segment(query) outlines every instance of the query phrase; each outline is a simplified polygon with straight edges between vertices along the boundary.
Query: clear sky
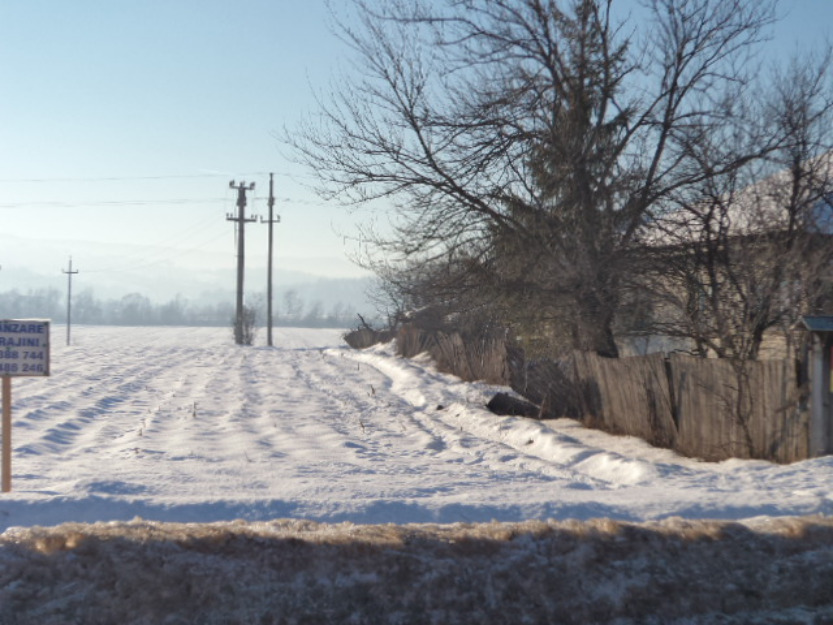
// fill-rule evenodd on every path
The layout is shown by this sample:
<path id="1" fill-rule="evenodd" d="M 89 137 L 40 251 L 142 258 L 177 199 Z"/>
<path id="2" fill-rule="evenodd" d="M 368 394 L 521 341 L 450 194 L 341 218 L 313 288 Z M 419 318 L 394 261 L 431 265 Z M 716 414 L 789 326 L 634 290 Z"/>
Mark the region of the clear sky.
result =
<path id="1" fill-rule="evenodd" d="M 224 216 L 234 210 L 235 193 L 228 188 L 230 178 L 256 182 L 251 212 L 265 216 L 269 172 L 275 172 L 277 211 L 283 220 L 276 228 L 276 264 L 282 268 L 331 275 L 356 275 L 361 272 L 344 257 L 352 248 L 342 235 L 353 233 L 356 218 L 337 206 L 327 206 L 304 187 L 304 175 L 290 163 L 274 135 L 314 109 L 314 90 L 325 92 L 345 49 L 329 30 L 324 0 L 1 0 L 0 7 L 0 241 L 0 290 L 3 274 L 20 262 L 57 268 L 65 266 L 70 253 L 83 271 L 117 271 L 121 262 L 126 267 L 232 267 L 235 261 L 234 227 Z M 825 40 L 833 23 L 833 0 L 785 0 L 781 7 L 786 16 L 770 49 L 778 53 Z M 265 264 L 266 225 L 247 225 L 250 264 Z M 111 243 L 111 256 L 92 255 L 93 246 Z"/>
<path id="2" fill-rule="evenodd" d="M 21 237 L 43 251 L 41 260 L 50 266 L 65 266 L 70 253 L 87 272 L 107 269 L 88 256 L 86 242 L 114 244 L 124 252 L 127 265 L 208 263 L 229 266 L 235 263 L 234 228 L 225 215 L 235 210 L 236 193 L 228 188 L 230 179 L 256 182 L 249 213 L 267 216 L 268 172 L 275 172 L 276 211 L 283 221 L 275 228 L 277 266 L 335 276 L 359 272 L 345 257 L 344 233 L 354 232 L 344 210 L 321 202 L 305 188 L 303 175 L 289 162 L 275 136 L 285 125 L 292 126 L 311 109 L 315 89 L 326 89 L 342 47 L 327 27 L 327 13 L 322 0 L 1 0 L 0 13 L 0 234 Z M 267 225 L 247 225 L 249 264 L 265 262 Z M 10 269 L 16 261 L 0 251 L 0 264 Z M 134 244 L 165 249 L 136 250 Z"/>

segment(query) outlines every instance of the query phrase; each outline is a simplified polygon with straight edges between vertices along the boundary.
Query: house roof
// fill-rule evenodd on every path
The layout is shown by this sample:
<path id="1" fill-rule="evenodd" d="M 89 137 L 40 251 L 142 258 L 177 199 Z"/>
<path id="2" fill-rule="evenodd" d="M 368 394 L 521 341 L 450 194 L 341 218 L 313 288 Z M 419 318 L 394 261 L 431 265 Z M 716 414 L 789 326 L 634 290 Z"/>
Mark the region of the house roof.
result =
<path id="1" fill-rule="evenodd" d="M 808 330 L 812 332 L 833 332 L 833 316 L 816 315 L 806 315 L 801 317 L 801 324 Z"/>
<path id="2" fill-rule="evenodd" d="M 794 180 L 792 172 L 784 169 L 746 188 L 724 197 L 724 211 L 716 214 L 722 228 L 731 236 L 746 236 L 773 232 L 786 229 L 790 220 L 790 213 L 787 207 L 796 201 L 803 213 L 801 217 L 805 227 L 822 234 L 833 235 L 833 202 L 829 194 L 833 180 L 833 152 L 828 152 L 805 163 L 798 199 L 792 198 Z M 708 212 L 708 203 L 686 210 L 681 208 L 656 217 L 646 230 L 644 242 L 650 245 L 673 245 L 688 241 L 697 241 L 704 227 L 703 219 L 694 217 L 702 209 Z M 718 227 L 717 222 L 713 222 L 713 227 Z"/>

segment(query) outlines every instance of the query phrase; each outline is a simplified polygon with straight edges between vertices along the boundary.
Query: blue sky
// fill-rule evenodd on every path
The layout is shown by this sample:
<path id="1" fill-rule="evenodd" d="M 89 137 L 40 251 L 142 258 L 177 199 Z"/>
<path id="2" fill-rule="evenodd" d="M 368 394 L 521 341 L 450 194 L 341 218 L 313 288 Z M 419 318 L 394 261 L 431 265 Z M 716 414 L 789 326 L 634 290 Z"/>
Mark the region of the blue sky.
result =
<path id="1" fill-rule="evenodd" d="M 235 194 L 227 186 L 231 178 L 257 182 L 251 211 L 265 216 L 268 172 L 274 172 L 281 224 L 276 227 L 276 264 L 284 269 L 330 275 L 356 275 L 361 272 L 344 257 L 352 248 L 342 235 L 351 234 L 357 218 L 334 206 L 327 206 L 304 188 L 305 175 L 289 162 L 274 135 L 286 125 L 291 127 L 314 108 L 313 90 L 325 91 L 346 51 L 330 32 L 324 0 L 1 0 L 0 17 L 0 238 L 13 258 L 0 256 L 4 274 L 20 263 L 56 268 L 64 266 L 70 253 L 77 267 L 91 272 L 116 269 L 112 265 L 164 267 L 173 266 L 232 267 L 235 261 L 233 225 L 224 218 L 234 207 Z M 771 49 L 777 56 L 825 39 L 833 22 L 833 0 L 794 0 L 781 5 L 787 15 L 777 29 Z M 266 225 L 248 225 L 249 265 L 265 264 Z M 107 254 L 92 254 L 104 244 L 111 244 Z M 11 235 L 28 253 L 8 243 Z"/>
<path id="2" fill-rule="evenodd" d="M 337 232 L 353 232 L 343 210 L 326 206 L 305 189 L 303 175 L 285 157 L 274 133 L 297 122 L 313 105 L 312 89 L 326 89 L 341 45 L 330 33 L 324 2 L 184 0 L 4 0 L 0 5 L 0 180 L 0 233 L 45 242 L 43 262 L 62 265 L 71 253 L 77 265 L 93 271 L 85 242 L 172 247 L 168 262 L 231 265 L 235 262 L 234 227 L 224 216 L 234 208 L 236 194 L 227 187 L 230 179 L 256 181 L 251 210 L 265 216 L 269 172 L 274 172 L 281 224 L 276 227 L 276 263 L 285 268 L 337 275 L 358 272 L 344 257 L 344 240 Z M 254 224 L 247 227 L 250 264 L 264 261 L 267 226 Z M 0 248 L 0 264 L 10 269 L 16 259 L 4 258 Z M 132 261 L 144 262 L 145 256 L 131 249 Z"/>

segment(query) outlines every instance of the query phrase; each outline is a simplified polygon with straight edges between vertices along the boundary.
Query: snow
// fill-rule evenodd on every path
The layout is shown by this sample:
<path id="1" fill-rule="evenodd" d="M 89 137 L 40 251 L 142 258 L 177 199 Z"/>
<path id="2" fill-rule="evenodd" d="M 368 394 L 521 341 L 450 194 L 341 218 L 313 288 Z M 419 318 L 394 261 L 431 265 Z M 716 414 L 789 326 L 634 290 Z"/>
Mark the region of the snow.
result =
<path id="1" fill-rule="evenodd" d="M 628 437 L 614 437 L 567 420 L 544 422 L 492 415 L 484 405 L 499 388 L 465 382 L 437 372 L 426 359 L 400 360 L 388 344 L 357 352 L 344 345 L 338 330 L 276 329 L 274 347 L 235 347 L 228 328 L 74 327 L 72 347 L 63 344 L 63 327 L 54 328 L 50 378 L 13 379 L 13 491 L 0 496 L 0 624 L 101 623 L 573 623 L 832 623 L 833 551 L 833 458 L 819 458 L 785 466 L 756 461 L 698 462 Z"/>
<path id="2" fill-rule="evenodd" d="M 700 462 L 652 447 L 637 439 L 587 430 L 572 420 L 539 421 L 491 415 L 484 407 L 496 387 L 465 383 L 438 372 L 424 359 L 404 360 L 394 356 L 389 345 L 356 352 L 342 343 L 340 330 L 276 329 L 273 347 L 235 347 L 228 328 L 154 328 L 74 327 L 72 347 L 64 345 L 61 327 L 55 327 L 53 336 L 51 377 L 13 379 L 13 492 L 0 496 L 0 528 L 142 518 L 174 523 L 299 518 L 325 522 L 384 523 L 434 523 L 606 518 L 643 522 L 677 516 L 693 519 L 743 519 L 752 517 L 827 514 L 833 513 L 833 458 L 825 457 L 785 466 L 755 461 Z"/>

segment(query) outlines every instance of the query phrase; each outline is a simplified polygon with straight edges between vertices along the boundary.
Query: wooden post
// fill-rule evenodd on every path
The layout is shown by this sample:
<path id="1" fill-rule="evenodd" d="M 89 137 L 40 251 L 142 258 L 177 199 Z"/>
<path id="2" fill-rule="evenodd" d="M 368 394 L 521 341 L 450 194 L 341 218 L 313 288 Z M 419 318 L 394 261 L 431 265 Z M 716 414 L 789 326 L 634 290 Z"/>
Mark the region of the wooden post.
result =
<path id="1" fill-rule="evenodd" d="M 236 344 L 240 345 L 244 344 L 244 306 L 245 242 L 244 228 L 246 223 L 255 221 L 255 218 L 245 218 L 245 208 L 247 203 L 246 192 L 254 189 L 255 184 L 242 182 L 236 185 L 233 179 L 229 184 L 230 188 L 238 190 L 237 206 L 239 215 L 235 217 L 231 214 L 227 215 L 227 220 L 236 222 L 238 239 L 237 244 L 237 283 L 235 329 L 234 335 Z"/>
<path id="2" fill-rule="evenodd" d="M 811 368 L 811 405 L 809 453 L 810 457 L 816 457 L 828 453 L 827 446 L 827 428 L 826 424 L 827 416 L 827 386 L 825 378 L 829 373 L 825 364 L 825 342 L 819 332 L 812 332 Z"/>
<path id="3" fill-rule="evenodd" d="M 275 201 L 273 189 L 273 173 L 270 173 L 269 192 L 269 197 L 268 201 L 269 213 L 268 221 L 264 221 L 261 217 L 261 223 L 269 223 L 268 238 L 268 258 L 267 281 L 267 345 L 271 347 L 273 343 L 272 333 L 273 321 L 272 303 L 273 299 L 272 291 L 273 275 L 273 225 L 280 222 L 280 216 L 274 217 L 273 213 L 273 209 Z"/>
<path id="4" fill-rule="evenodd" d="M 62 272 L 68 275 L 67 302 L 67 311 L 66 334 L 66 343 L 68 347 L 70 344 L 71 318 L 72 278 L 72 276 L 79 273 L 79 270 L 72 271 L 72 259 L 70 256 L 69 261 L 69 270 L 62 270 Z"/>
<path id="5" fill-rule="evenodd" d="M 273 174 L 270 172 L 269 195 L 268 203 L 269 213 L 268 250 L 267 293 L 267 346 L 273 346 L 272 331 L 272 284 L 273 254 L 273 226 L 274 222 L 273 215 L 274 200 L 273 189 Z"/>
<path id="6" fill-rule="evenodd" d="M 2 492 L 11 492 L 11 458 L 12 454 L 11 437 L 11 377 L 5 374 L 2 378 Z"/>

